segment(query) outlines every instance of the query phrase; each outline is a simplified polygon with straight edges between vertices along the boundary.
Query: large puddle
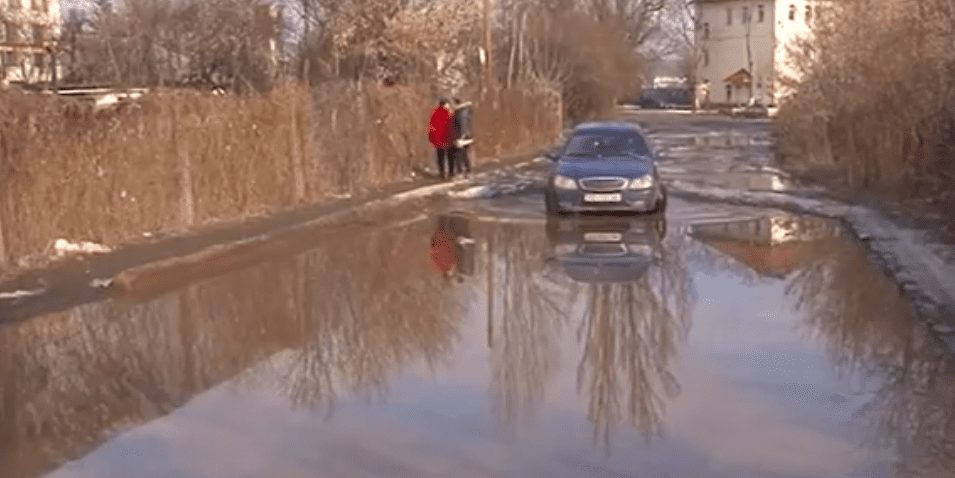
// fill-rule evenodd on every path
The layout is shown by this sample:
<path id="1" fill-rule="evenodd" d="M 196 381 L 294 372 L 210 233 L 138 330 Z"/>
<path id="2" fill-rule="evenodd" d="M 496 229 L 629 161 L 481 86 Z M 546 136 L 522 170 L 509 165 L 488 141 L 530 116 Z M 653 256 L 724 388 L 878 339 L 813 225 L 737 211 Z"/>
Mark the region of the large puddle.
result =
<path id="1" fill-rule="evenodd" d="M 830 223 L 775 214 L 691 213 L 711 206 L 673 201 L 669 222 L 627 218 L 545 221 L 542 216 L 506 222 L 468 208 L 390 227 L 320 239 L 309 252 L 193 283 L 141 302 L 107 301 L 0 328 L 0 468 L 4 477 L 52 476 L 57 477 L 611 477 L 955 477 L 955 388 L 950 357 L 915 319 L 894 285 L 869 263 L 863 250 Z"/>

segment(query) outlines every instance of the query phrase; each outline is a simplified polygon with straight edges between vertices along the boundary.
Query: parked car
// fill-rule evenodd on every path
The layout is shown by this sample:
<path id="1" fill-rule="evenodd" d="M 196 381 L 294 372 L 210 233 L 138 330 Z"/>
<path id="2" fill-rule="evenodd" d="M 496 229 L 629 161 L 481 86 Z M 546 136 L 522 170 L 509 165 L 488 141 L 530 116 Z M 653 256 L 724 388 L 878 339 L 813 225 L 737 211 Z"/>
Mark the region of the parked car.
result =
<path id="1" fill-rule="evenodd" d="M 545 203 L 549 214 L 600 212 L 649 213 L 664 212 L 668 195 L 659 175 L 655 157 L 649 146 L 646 138 L 637 125 L 630 123 L 606 122 L 581 124 L 573 130 L 565 144 L 557 150 L 546 154 L 554 163 L 545 191 Z"/>
<path id="2" fill-rule="evenodd" d="M 689 109 L 692 105 L 692 91 L 685 88 L 678 88 L 671 87 L 667 88 L 652 88 L 644 90 L 636 103 L 641 109 Z"/>
<path id="3" fill-rule="evenodd" d="M 553 250 L 553 257 L 547 262 L 574 281 L 584 283 L 626 283 L 638 281 L 644 276 L 652 265 L 659 263 L 662 257 L 662 245 L 666 232 L 666 221 L 662 216 L 637 217 L 578 217 L 554 217 L 548 217 L 547 234 Z"/>

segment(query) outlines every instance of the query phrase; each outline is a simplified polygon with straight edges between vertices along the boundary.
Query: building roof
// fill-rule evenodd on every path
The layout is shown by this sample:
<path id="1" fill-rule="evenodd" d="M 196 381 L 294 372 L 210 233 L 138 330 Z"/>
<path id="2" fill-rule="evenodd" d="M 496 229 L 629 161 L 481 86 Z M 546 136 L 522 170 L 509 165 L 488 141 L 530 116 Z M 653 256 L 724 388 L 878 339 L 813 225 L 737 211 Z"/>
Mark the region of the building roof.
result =
<path id="1" fill-rule="evenodd" d="M 782 279 L 809 262 L 815 257 L 818 245 L 811 242 L 792 242 L 772 246 L 768 245 L 728 240 L 701 239 L 704 243 L 728 257 L 745 266 L 763 277 Z"/>
<path id="2" fill-rule="evenodd" d="M 726 77 L 723 81 L 730 84 L 737 86 L 746 86 L 752 83 L 752 76 L 748 70 L 744 68 L 739 70 Z"/>

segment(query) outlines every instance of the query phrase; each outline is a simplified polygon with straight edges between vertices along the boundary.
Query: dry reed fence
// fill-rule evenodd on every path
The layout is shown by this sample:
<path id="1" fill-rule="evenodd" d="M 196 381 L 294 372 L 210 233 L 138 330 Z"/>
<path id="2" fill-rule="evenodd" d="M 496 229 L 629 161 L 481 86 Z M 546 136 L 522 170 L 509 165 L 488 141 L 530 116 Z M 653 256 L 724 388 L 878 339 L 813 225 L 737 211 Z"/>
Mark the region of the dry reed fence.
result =
<path id="1" fill-rule="evenodd" d="M 260 97 L 217 96 L 193 91 L 161 91 L 120 109 L 96 114 L 69 101 L 0 92 L 0 221 L 0 265 L 42 253 L 56 237 L 118 244 L 148 232 L 177 230 L 221 220 L 239 219 L 320 201 L 334 195 L 359 193 L 408 178 L 414 166 L 431 166 L 433 154 L 427 142 L 425 122 L 436 101 L 427 89 L 413 87 L 361 88 L 354 84 L 326 83 L 309 90 L 292 84 Z M 475 107 L 479 154 L 484 157 L 539 147 L 559 137 L 562 125 L 560 102 L 549 90 L 502 90 L 478 101 Z"/>

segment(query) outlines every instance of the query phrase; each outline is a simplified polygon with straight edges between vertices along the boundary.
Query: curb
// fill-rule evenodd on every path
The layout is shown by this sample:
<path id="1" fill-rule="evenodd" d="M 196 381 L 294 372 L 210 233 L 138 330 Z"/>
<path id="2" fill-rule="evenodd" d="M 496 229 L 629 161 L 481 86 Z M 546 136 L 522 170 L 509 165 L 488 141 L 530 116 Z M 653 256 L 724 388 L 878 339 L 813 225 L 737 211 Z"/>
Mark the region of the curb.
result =
<path id="1" fill-rule="evenodd" d="M 272 241 L 294 241 L 296 237 L 310 232 L 314 238 L 315 229 L 355 215 L 417 199 L 422 199 L 468 186 L 502 172 L 519 170 L 534 164 L 540 159 L 534 154 L 515 155 L 486 163 L 485 170 L 473 174 L 471 180 L 436 183 L 396 183 L 366 196 L 312 205 L 300 210 L 285 211 L 261 218 L 210 225 L 193 234 L 174 235 L 157 239 L 149 243 L 119 246 L 112 253 L 78 258 L 40 270 L 27 271 L 0 286 L 0 325 L 25 320 L 35 316 L 51 313 L 106 299 L 120 298 L 127 293 L 132 299 L 153 287 L 159 290 L 182 284 L 162 278 L 162 271 L 170 269 L 198 273 L 197 265 L 209 265 L 208 271 L 226 271 L 252 262 L 257 257 L 269 257 Z M 179 254 L 171 253 L 163 247 L 171 243 L 198 240 L 225 230 L 226 239 L 192 247 Z M 249 225 L 257 220 L 267 222 L 283 214 L 290 216 L 287 223 L 272 227 Z M 145 258 L 115 258 L 123 254 L 131 254 L 128 249 L 140 249 Z M 242 233 L 246 229 L 252 229 L 250 234 Z"/>

